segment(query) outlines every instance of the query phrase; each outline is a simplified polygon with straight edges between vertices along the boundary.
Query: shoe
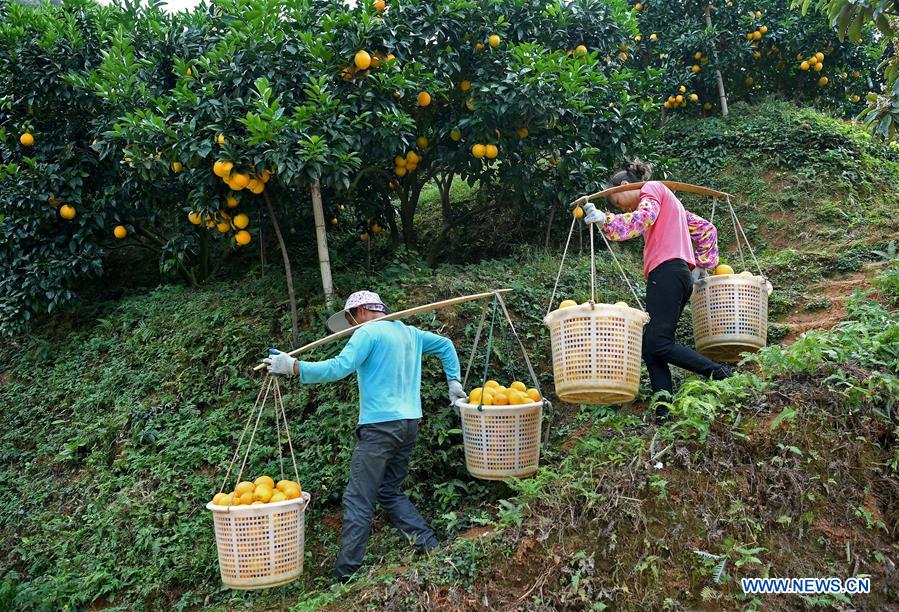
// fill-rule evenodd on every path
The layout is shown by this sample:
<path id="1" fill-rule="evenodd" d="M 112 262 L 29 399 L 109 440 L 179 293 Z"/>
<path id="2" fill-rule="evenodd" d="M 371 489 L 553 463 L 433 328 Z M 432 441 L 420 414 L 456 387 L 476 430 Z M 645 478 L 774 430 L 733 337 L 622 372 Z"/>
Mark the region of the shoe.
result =
<path id="1" fill-rule="evenodd" d="M 730 369 L 723 365 L 719 365 L 718 369 L 711 375 L 714 380 L 723 380 L 732 377 L 733 373 Z"/>
<path id="2" fill-rule="evenodd" d="M 670 421 L 671 417 L 667 406 L 657 405 L 655 409 L 655 422 L 657 425 L 661 425 Z"/>

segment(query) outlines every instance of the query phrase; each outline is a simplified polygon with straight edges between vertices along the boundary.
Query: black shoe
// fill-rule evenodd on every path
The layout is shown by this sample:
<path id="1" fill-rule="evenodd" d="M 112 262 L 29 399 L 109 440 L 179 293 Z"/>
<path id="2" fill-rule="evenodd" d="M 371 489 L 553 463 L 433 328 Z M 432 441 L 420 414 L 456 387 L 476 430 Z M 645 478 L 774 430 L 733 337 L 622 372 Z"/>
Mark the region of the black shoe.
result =
<path id="1" fill-rule="evenodd" d="M 723 380 L 732 377 L 733 373 L 730 369 L 723 365 L 719 365 L 718 369 L 712 373 L 712 378 L 715 380 Z"/>
<path id="2" fill-rule="evenodd" d="M 657 425 L 661 425 L 670 421 L 671 417 L 669 411 L 667 407 L 662 405 L 657 405 L 655 409 L 655 422 Z"/>

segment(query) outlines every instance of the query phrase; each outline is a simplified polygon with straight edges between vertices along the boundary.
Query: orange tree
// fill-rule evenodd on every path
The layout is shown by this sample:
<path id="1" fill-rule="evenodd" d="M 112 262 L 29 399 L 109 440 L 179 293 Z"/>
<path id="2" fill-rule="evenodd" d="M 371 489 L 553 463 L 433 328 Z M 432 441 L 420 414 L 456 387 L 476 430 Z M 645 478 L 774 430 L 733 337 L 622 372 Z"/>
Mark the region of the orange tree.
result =
<path id="1" fill-rule="evenodd" d="M 710 2 L 692 0 L 677 0 L 668 2 L 644 2 L 637 12 L 641 31 L 631 43 L 638 62 L 647 69 L 657 68 L 663 71 L 662 89 L 657 94 L 657 102 L 668 113 L 722 111 L 721 91 L 725 91 L 728 101 L 747 100 L 771 94 L 812 103 L 846 116 L 856 114 L 863 106 L 863 98 L 876 79 L 875 70 L 881 50 L 870 27 L 860 31 L 854 43 L 841 43 L 825 19 L 816 14 L 804 15 L 791 9 L 788 2 L 776 0 L 717 0 Z"/>
<path id="2" fill-rule="evenodd" d="M 892 140 L 899 132 L 899 44 L 896 18 L 899 14 L 899 8 L 894 0 L 792 0 L 793 8 L 801 8 L 803 15 L 812 7 L 827 18 L 841 41 L 847 40 L 857 43 L 862 40 L 866 30 L 876 27 L 882 38 L 884 53 L 879 67 L 882 71 L 883 78 L 881 83 L 875 83 L 866 95 L 867 105 L 858 115 L 876 134 Z"/>
<path id="3" fill-rule="evenodd" d="M 103 45 L 102 30 L 112 11 L 88 3 L 72 2 L 63 7 L 26 8 L 16 3 L 0 4 L 0 212 L 5 217 L 0 229 L 0 333 L 15 333 L 37 315 L 57 309 L 74 298 L 74 287 L 80 278 L 99 275 L 103 268 L 102 254 L 116 240 L 114 231 L 128 233 L 122 202 L 130 201 L 120 182 L 118 165 L 101 159 L 91 147 L 97 120 L 102 113 L 96 96 L 69 80 L 72 75 L 99 64 Z"/>
<path id="4" fill-rule="evenodd" d="M 441 194 L 444 233 L 453 225 L 453 215 L 448 191 L 457 177 L 490 188 L 502 182 L 504 204 L 520 204 L 544 213 L 554 204 L 583 190 L 604 165 L 627 149 L 627 142 L 641 129 L 640 74 L 617 65 L 609 66 L 597 59 L 623 43 L 635 30 L 625 3 L 584 0 L 556 6 L 530 0 L 512 3 L 445 1 L 435 3 L 410 0 L 387 3 L 383 12 L 373 5 L 331 9 L 343 28 L 335 40 L 335 53 L 345 59 L 337 73 L 345 100 L 360 113 L 373 113 L 372 124 L 359 143 L 363 165 L 352 184 L 354 192 L 369 200 L 362 215 L 392 228 L 400 227 L 406 246 L 416 246 L 415 215 L 422 187 L 433 180 Z M 563 172 L 557 167 L 564 156 L 570 166 Z M 399 226 L 394 217 L 393 201 L 398 206 Z"/>

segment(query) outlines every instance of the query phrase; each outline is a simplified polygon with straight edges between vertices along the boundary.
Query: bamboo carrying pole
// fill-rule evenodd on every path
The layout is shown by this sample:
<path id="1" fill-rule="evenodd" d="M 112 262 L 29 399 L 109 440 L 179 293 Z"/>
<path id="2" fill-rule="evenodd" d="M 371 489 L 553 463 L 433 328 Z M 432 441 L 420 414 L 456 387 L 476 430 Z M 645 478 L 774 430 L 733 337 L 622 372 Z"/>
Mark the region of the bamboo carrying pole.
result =
<path id="1" fill-rule="evenodd" d="M 335 333 L 305 345 L 288 353 L 293 356 L 313 349 L 350 335 L 356 330 L 370 322 L 395 320 L 471 301 L 492 297 L 497 293 L 508 293 L 513 289 L 497 289 L 499 290 L 458 297 L 415 307 L 386 315 L 359 325 Z M 267 367 L 261 363 L 254 367 L 254 371 L 260 371 Z"/>
<path id="2" fill-rule="evenodd" d="M 681 182 L 669 181 L 659 181 L 673 191 L 680 191 L 716 197 L 727 198 L 734 198 L 731 194 L 704 187 Z M 645 184 L 645 182 L 637 182 L 635 183 L 629 183 L 610 188 L 604 190 L 593 194 L 580 197 L 572 204 L 576 206 L 583 205 L 591 200 L 617 193 L 641 189 Z"/>
<path id="3" fill-rule="evenodd" d="M 323 286 L 327 305 L 333 307 L 334 299 L 334 291 L 331 272 L 324 217 L 321 195 L 320 183 L 316 179 L 311 186 L 311 195 L 312 199 L 318 256 Z"/>

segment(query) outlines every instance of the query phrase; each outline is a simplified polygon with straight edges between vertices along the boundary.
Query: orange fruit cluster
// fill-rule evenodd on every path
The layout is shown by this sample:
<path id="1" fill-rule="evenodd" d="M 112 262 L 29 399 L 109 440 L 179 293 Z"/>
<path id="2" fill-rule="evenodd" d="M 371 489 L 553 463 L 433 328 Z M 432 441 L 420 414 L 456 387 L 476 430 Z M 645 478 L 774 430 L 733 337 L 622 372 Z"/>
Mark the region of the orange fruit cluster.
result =
<path id="1" fill-rule="evenodd" d="M 514 381 L 507 387 L 500 385 L 496 380 L 488 380 L 483 387 L 479 387 L 472 390 L 469 395 L 469 403 L 476 405 L 491 405 L 495 406 L 510 405 L 520 405 L 542 401 L 540 394 L 536 388 L 527 388 L 522 381 Z"/>
<path id="2" fill-rule="evenodd" d="M 279 502 L 299 498 L 303 492 L 298 482 L 289 480 L 281 480 L 276 483 L 270 476 L 261 476 L 252 481 L 245 481 L 239 482 L 232 493 L 217 493 L 212 500 L 212 504 L 221 506 L 258 505 Z"/>

